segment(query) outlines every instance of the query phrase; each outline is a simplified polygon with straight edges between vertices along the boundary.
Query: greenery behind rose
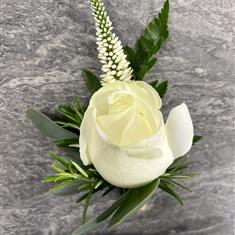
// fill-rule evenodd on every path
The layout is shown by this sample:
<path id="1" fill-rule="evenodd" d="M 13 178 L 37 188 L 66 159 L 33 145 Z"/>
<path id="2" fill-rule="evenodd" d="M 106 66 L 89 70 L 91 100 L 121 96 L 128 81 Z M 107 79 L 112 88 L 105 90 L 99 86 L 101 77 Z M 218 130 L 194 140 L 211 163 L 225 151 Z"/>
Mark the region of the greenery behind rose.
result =
<path id="1" fill-rule="evenodd" d="M 191 191 L 176 180 L 191 178 L 193 174 L 186 174 L 181 171 L 187 169 L 187 158 L 183 156 L 176 159 L 172 165 L 167 169 L 166 173 L 147 185 L 138 188 L 130 189 L 117 188 L 104 180 L 92 165 L 84 166 L 79 157 L 79 139 L 80 127 L 87 107 L 83 107 L 76 96 L 70 105 L 59 105 L 56 109 L 57 117 L 54 121 L 40 112 L 33 110 L 28 110 L 27 115 L 32 121 L 37 128 L 41 130 L 44 134 L 54 140 L 55 145 L 58 147 L 58 153 L 50 152 L 55 161 L 51 166 L 55 171 L 55 175 L 44 178 L 42 182 L 52 182 L 55 184 L 51 189 L 54 193 L 65 195 L 84 192 L 78 198 L 77 203 L 84 202 L 84 206 L 82 226 L 72 234 L 82 234 L 94 228 L 107 219 L 111 217 L 109 224 L 110 227 L 114 226 L 123 221 L 126 217 L 142 207 L 158 188 L 159 188 L 171 195 L 181 204 L 184 204 L 174 189 L 178 187 Z M 126 45 L 125 52 L 134 72 L 133 80 L 143 80 L 148 72 L 150 71 L 157 61 L 155 55 L 159 50 L 168 37 L 168 27 L 167 27 L 169 8 L 169 2 L 166 1 L 159 15 L 152 20 L 146 28 L 144 32 L 137 41 L 134 49 Z M 92 196 L 98 192 L 102 192 L 102 197 L 114 190 L 119 190 L 120 196 L 109 208 L 92 220 L 86 222 L 87 212 Z M 83 76 L 91 95 L 92 95 L 102 87 L 101 83 L 98 77 L 90 71 L 83 69 Z M 166 93 L 169 82 L 156 80 L 149 83 L 158 93 L 162 99 Z M 193 140 L 193 145 L 200 140 L 201 136 L 195 136 Z"/>

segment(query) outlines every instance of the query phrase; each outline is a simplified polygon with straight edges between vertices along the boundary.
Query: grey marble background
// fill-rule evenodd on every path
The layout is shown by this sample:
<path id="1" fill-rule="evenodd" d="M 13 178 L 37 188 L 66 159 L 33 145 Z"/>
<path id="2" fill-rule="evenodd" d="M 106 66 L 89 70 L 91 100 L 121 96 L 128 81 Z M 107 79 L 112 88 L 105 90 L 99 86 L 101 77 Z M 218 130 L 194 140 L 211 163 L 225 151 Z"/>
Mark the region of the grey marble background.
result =
<path id="1" fill-rule="evenodd" d="M 98 62 L 95 41 L 94 27 L 87 0 L 1 0 L 1 19 L 3 26 L 1 33 L 2 55 L 0 89 L 1 113 L 1 167 L 0 171 L 1 215 L 1 235 L 68 235 L 80 224 L 82 207 L 75 204 L 76 197 L 55 197 L 48 193 L 48 185 L 39 183 L 42 177 L 50 173 L 49 165 L 51 161 L 48 152 L 52 147 L 50 140 L 44 138 L 25 117 L 25 110 L 31 107 L 51 112 L 57 103 L 69 101 L 77 94 L 83 102 L 87 99 L 88 92 L 81 77 L 81 68 L 88 68 L 98 73 L 100 66 Z M 148 79 L 168 79 L 170 83 L 170 91 L 164 101 L 165 115 L 169 113 L 170 108 L 185 101 L 191 112 L 194 121 L 196 133 L 204 136 L 204 140 L 193 148 L 189 155 L 191 170 L 199 174 L 186 184 L 193 188 L 193 193 L 180 192 L 186 203 L 183 208 L 167 195 L 163 193 L 156 194 L 144 213 L 137 214 L 111 232 L 101 228 L 88 234 L 115 234 L 194 235 L 233 235 L 235 230 L 234 221 L 235 206 L 234 197 L 234 144 L 235 70 L 235 0 L 171 0 L 170 29 L 170 38 L 158 56 L 159 62 L 153 71 L 149 74 Z M 106 5 L 117 33 L 125 43 L 133 44 L 145 25 L 162 5 L 162 0 L 105 0 Z M 94 215 L 113 201 L 112 196 L 105 199 L 95 199 L 89 214 Z"/>

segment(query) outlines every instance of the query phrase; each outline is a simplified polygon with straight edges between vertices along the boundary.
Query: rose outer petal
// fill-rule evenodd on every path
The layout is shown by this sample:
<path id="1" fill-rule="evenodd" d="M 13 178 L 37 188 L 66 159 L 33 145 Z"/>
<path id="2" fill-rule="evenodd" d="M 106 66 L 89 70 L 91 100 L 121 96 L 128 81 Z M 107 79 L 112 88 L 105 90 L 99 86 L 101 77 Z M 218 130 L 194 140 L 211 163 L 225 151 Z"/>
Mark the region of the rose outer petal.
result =
<path id="1" fill-rule="evenodd" d="M 185 103 L 182 104 L 174 108 L 170 113 L 168 119 L 166 123 L 166 131 L 169 145 L 172 151 L 174 158 L 180 157 L 186 154 L 190 149 L 192 145 L 193 135 L 194 137 L 193 130 L 193 125 L 191 117 L 188 109 Z"/>

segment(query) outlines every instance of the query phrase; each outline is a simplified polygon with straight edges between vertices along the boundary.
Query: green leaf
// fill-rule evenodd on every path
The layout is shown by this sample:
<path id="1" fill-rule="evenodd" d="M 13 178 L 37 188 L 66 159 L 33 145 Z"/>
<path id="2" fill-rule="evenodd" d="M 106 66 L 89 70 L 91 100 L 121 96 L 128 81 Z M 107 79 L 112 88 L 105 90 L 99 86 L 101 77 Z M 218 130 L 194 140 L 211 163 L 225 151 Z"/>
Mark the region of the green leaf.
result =
<path id="1" fill-rule="evenodd" d="M 86 173 L 84 169 L 81 168 L 83 167 L 81 167 L 76 163 L 72 161 L 71 164 L 72 162 L 72 164 L 78 172 L 82 174 L 84 177 L 88 178 L 89 177 L 87 173 Z"/>
<path id="2" fill-rule="evenodd" d="M 91 72 L 87 70 L 83 70 L 82 73 L 85 80 L 88 88 L 91 94 L 95 93 L 98 90 L 102 87 L 101 84 L 100 80 Z"/>
<path id="3" fill-rule="evenodd" d="M 84 206 L 82 220 L 82 224 L 85 224 L 86 223 L 87 215 L 88 208 L 92 197 L 94 191 L 94 187 L 91 187 L 89 191 L 88 196 L 86 198 L 85 204 Z"/>
<path id="4" fill-rule="evenodd" d="M 50 155 L 58 162 L 63 166 L 66 168 L 68 167 L 68 163 L 66 162 L 54 152 L 50 151 Z"/>
<path id="5" fill-rule="evenodd" d="M 42 183 L 43 183 L 55 182 L 57 180 L 58 176 L 46 176 L 48 177 L 44 177 L 42 181 Z"/>
<path id="6" fill-rule="evenodd" d="M 62 183 L 57 184 L 50 189 L 50 192 L 52 192 L 59 195 L 67 195 L 77 193 L 79 192 L 78 187 L 78 182 L 70 181 L 63 181 L 65 182 L 60 182 Z"/>
<path id="7" fill-rule="evenodd" d="M 105 196 L 115 189 L 115 187 L 111 187 L 111 184 L 110 187 L 101 195 L 104 196 Z"/>
<path id="8" fill-rule="evenodd" d="M 152 68 L 155 64 L 156 64 L 157 60 L 156 58 L 153 58 L 149 60 L 141 69 L 137 74 L 138 74 L 138 76 L 139 80 L 143 80 L 145 76 Z"/>
<path id="9" fill-rule="evenodd" d="M 89 194 L 89 192 L 82 195 L 82 196 L 77 199 L 76 203 L 78 203 L 78 204 L 85 200 Z M 96 192 L 100 191 L 100 189 L 96 189 L 93 191 L 93 196 Z"/>
<path id="10" fill-rule="evenodd" d="M 56 171 L 60 173 L 64 173 L 64 171 L 57 166 L 53 165 L 51 165 L 51 169 L 52 168 Z"/>
<path id="11" fill-rule="evenodd" d="M 131 66 L 135 72 L 138 72 L 140 69 L 138 62 L 136 59 L 136 57 L 135 50 L 127 45 L 124 47 L 124 51 L 127 56 L 129 63 L 130 61 Z M 138 79 L 133 79 L 136 80 Z"/>
<path id="12" fill-rule="evenodd" d="M 192 192 L 190 189 L 179 183 L 171 179 L 162 178 L 161 181 L 163 181 L 170 184 L 171 185 L 175 185 L 180 187 L 187 191 Z"/>
<path id="13" fill-rule="evenodd" d="M 159 84 L 155 87 L 155 89 L 158 93 L 161 98 L 163 98 L 165 95 L 167 91 L 168 87 L 168 81 L 166 81 L 168 80 L 164 81 Z"/>
<path id="14" fill-rule="evenodd" d="M 77 125 L 79 128 L 82 121 L 82 117 L 83 118 L 82 114 L 78 115 L 77 114 L 72 108 L 66 105 L 59 105 L 56 109 L 57 113 L 58 112 L 71 122 L 71 120 L 76 127 L 77 129 Z M 63 126 L 63 121 L 57 121 L 58 124 L 62 124 Z"/>
<path id="15" fill-rule="evenodd" d="M 160 188 L 164 191 L 169 194 L 173 197 L 182 205 L 183 205 L 183 203 L 181 199 L 177 193 L 168 185 L 170 184 L 162 183 L 162 180 L 160 184 L 159 183 L 159 188 Z"/>
<path id="16" fill-rule="evenodd" d="M 176 158 L 174 161 L 167 170 L 167 171 L 170 170 L 171 170 L 182 165 L 186 165 L 185 164 L 187 160 L 187 157 L 185 156 L 181 156 L 183 157 Z"/>
<path id="17" fill-rule="evenodd" d="M 155 90 L 157 86 L 159 81 L 157 80 L 153 81 L 148 84 L 151 85 Z"/>
<path id="18" fill-rule="evenodd" d="M 93 219 L 89 221 L 85 224 L 80 227 L 73 232 L 72 235 L 80 235 L 85 234 L 85 233 L 90 231 L 98 226 L 102 223 L 106 221 L 117 209 L 122 204 L 124 199 L 125 199 L 126 195 L 125 193 L 123 196 L 118 199 L 118 200 L 102 213 Z"/>
<path id="19" fill-rule="evenodd" d="M 80 123 L 79 126 L 76 122 L 76 124 L 68 122 L 60 121 L 56 121 L 54 122 L 63 128 L 68 128 L 75 129 L 79 131 L 80 131 Z"/>
<path id="20" fill-rule="evenodd" d="M 180 157 L 176 159 L 175 160 L 168 168 L 166 172 L 166 174 L 171 174 L 181 170 L 187 169 L 188 168 L 187 161 L 187 157 L 185 156 L 181 156 L 183 157 Z"/>
<path id="21" fill-rule="evenodd" d="M 38 129 L 47 136 L 53 139 L 57 140 L 70 139 L 75 139 L 79 137 L 75 134 L 69 131 L 64 129 L 56 124 L 49 118 L 45 115 L 40 112 L 30 109 L 27 112 L 27 118 L 29 118 Z"/>
<path id="22" fill-rule="evenodd" d="M 131 214 L 132 214 L 143 206 L 151 197 L 156 190 L 159 184 L 160 181 L 158 178 L 149 184 L 139 188 L 132 189 L 127 192 L 127 195 L 124 201 L 120 206 L 118 210 L 116 211 L 111 220 L 109 225 L 110 227 L 116 225 L 120 223 L 127 217 Z"/>
<path id="23" fill-rule="evenodd" d="M 81 167 L 85 167 L 84 166 L 80 158 L 79 151 L 77 148 L 61 147 L 59 149 L 64 152 L 63 159 L 64 159 L 69 162 L 70 161 L 72 161 L 76 163 Z"/>
<path id="24" fill-rule="evenodd" d="M 134 80 L 143 80 L 144 77 L 150 70 L 152 68 L 156 61 L 153 60 L 153 56 L 158 52 L 168 37 L 168 22 L 169 6 L 169 2 L 170 1 L 166 0 L 163 7 L 160 13 L 151 21 L 145 29 L 144 32 L 137 41 L 134 49 L 128 46 L 125 47 L 125 52 L 127 55 L 128 60 L 129 60 L 134 71 Z"/>
<path id="25" fill-rule="evenodd" d="M 186 179 L 191 178 L 196 174 L 177 174 L 179 175 L 175 174 L 165 174 L 161 177 L 159 178 L 164 178 L 179 179 Z"/>
<path id="26" fill-rule="evenodd" d="M 86 199 L 89 194 L 90 193 L 86 193 L 84 194 L 80 197 L 77 199 L 76 203 L 78 203 L 78 204 L 84 200 Z"/>
<path id="27" fill-rule="evenodd" d="M 200 136 L 195 135 L 193 138 L 193 145 L 200 141 L 200 140 L 204 137 Z"/>

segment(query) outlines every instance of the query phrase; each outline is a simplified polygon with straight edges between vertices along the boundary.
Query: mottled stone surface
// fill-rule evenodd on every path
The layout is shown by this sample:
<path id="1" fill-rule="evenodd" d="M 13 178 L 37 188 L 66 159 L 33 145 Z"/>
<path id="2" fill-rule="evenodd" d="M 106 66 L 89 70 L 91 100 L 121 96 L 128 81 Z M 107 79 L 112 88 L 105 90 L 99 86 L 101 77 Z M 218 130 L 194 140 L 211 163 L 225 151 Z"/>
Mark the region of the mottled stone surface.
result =
<path id="1" fill-rule="evenodd" d="M 52 161 L 47 153 L 52 146 L 50 140 L 43 138 L 40 134 L 25 117 L 25 109 L 32 107 L 51 112 L 58 102 L 69 101 L 77 94 L 84 102 L 88 93 L 81 75 L 81 68 L 88 68 L 95 72 L 99 72 L 100 64 L 98 63 L 93 22 L 90 15 L 88 0 L 1 0 L 1 20 L 3 24 L 2 37 L 2 55 L 0 88 L 1 112 L 1 189 L 1 235 L 68 235 L 80 224 L 82 208 L 74 203 L 76 197 L 53 197 L 48 191 L 48 186 L 39 181 L 50 172 L 48 164 Z M 193 188 L 193 193 L 181 192 L 186 204 L 182 207 L 164 193 L 156 194 L 145 213 L 137 214 L 112 231 L 107 232 L 103 227 L 89 234 L 106 234 L 205 235 L 233 235 L 235 230 L 234 221 L 235 204 L 234 199 L 234 109 L 235 79 L 234 75 L 235 47 L 234 39 L 235 33 L 235 2 L 231 0 L 171 0 L 170 31 L 170 38 L 158 56 L 159 62 L 147 79 L 169 79 L 171 89 L 164 102 L 165 114 L 169 113 L 170 108 L 185 101 L 191 112 L 195 125 L 196 133 L 204 136 L 204 141 L 194 147 L 190 153 L 190 162 L 191 170 L 199 174 L 186 184 Z M 105 2 L 118 34 L 124 42 L 132 44 L 154 14 L 162 5 L 162 0 L 106 0 Z M 95 199 L 90 211 L 92 216 L 112 202 L 112 196 L 107 199 Z"/>

